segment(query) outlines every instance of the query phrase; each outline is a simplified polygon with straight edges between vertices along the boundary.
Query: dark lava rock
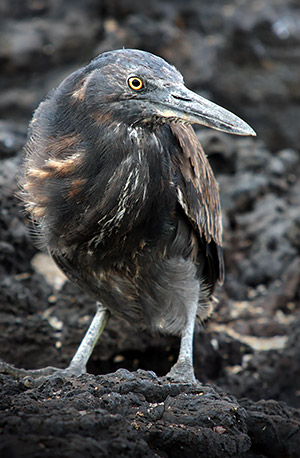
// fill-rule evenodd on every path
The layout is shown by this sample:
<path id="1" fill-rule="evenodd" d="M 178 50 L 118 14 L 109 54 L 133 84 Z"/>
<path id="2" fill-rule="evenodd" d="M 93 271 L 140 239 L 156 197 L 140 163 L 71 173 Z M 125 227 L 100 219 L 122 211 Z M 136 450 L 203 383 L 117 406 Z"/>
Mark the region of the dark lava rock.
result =
<path id="1" fill-rule="evenodd" d="M 271 454 L 266 456 L 295 456 L 297 442 L 295 433 L 300 421 L 299 412 L 284 405 L 269 401 L 256 403 L 244 401 L 242 408 L 236 399 L 213 387 L 172 384 L 156 377 L 154 373 L 139 371 L 132 373 L 119 369 L 116 373 L 99 376 L 86 375 L 76 379 L 52 378 L 35 389 L 26 388 L 22 383 L 12 381 L 8 386 L 6 378 L 1 377 L 1 403 L 0 424 L 2 432 L 0 447 L 2 458 L 15 457 L 52 456 L 69 457 L 72 449 L 72 456 L 109 457 L 186 457 L 195 456 L 240 458 L 249 456 L 253 439 L 256 451 L 270 450 Z M 288 437 L 294 438 L 287 442 Z"/>

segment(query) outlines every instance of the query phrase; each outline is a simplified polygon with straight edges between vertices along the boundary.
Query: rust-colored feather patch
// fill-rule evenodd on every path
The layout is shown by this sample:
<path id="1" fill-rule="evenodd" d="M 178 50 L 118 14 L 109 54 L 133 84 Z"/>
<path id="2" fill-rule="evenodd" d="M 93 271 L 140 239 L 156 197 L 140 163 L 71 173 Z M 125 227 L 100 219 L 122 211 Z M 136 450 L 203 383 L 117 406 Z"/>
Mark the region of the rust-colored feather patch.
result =
<path id="1" fill-rule="evenodd" d="M 79 146 L 81 138 L 79 134 L 73 134 L 57 138 L 53 137 L 44 138 L 37 135 L 32 135 L 27 145 L 27 159 L 25 163 L 25 179 L 22 188 L 21 196 L 25 202 L 25 207 L 35 220 L 41 220 L 47 213 L 47 208 L 51 203 L 48 196 L 48 189 L 52 179 L 56 179 L 67 180 L 71 179 L 72 183 L 68 197 L 71 198 L 75 197 L 80 191 L 83 181 L 76 178 L 76 173 L 81 163 L 83 153 Z"/>
<path id="2" fill-rule="evenodd" d="M 43 172 L 48 172 L 50 176 L 67 176 L 73 173 L 76 169 L 81 161 L 80 156 L 81 158 L 81 153 L 76 153 L 61 160 L 57 159 L 51 159 L 47 160 L 43 168 Z"/>
<path id="3" fill-rule="evenodd" d="M 109 123 L 110 125 L 114 123 L 116 124 L 111 113 L 107 112 L 100 112 L 98 113 L 93 114 L 93 118 L 96 122 L 102 124 L 100 125 Z"/>
<path id="4" fill-rule="evenodd" d="M 79 178 L 73 181 L 69 191 L 68 194 L 67 193 L 69 199 L 73 199 L 77 197 L 80 193 L 82 190 L 82 188 L 86 182 L 86 180 L 84 179 Z"/>
<path id="5" fill-rule="evenodd" d="M 43 180 L 49 176 L 49 171 L 41 169 L 42 168 L 28 168 L 26 171 L 26 178 L 33 179 Z M 23 188 L 31 189 L 29 188 L 31 188 L 33 184 L 32 181 L 27 181 L 23 186 Z"/>
<path id="6" fill-rule="evenodd" d="M 46 207 L 32 204 L 34 205 L 27 204 L 26 206 L 26 210 L 32 215 L 35 220 L 39 220 L 43 218 L 46 214 Z"/>
<path id="7" fill-rule="evenodd" d="M 71 95 L 72 98 L 76 103 L 77 101 L 81 102 L 84 100 L 85 96 L 86 89 L 89 82 L 94 72 L 98 70 L 94 70 L 80 81 L 77 87 L 73 93 Z"/>

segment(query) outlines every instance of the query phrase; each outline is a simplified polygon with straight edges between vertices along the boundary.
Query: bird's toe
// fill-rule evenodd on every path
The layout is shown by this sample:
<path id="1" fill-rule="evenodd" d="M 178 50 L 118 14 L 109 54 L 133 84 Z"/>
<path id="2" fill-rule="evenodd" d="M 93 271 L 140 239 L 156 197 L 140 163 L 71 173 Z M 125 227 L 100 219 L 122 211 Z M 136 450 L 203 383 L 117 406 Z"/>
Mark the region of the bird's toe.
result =
<path id="1" fill-rule="evenodd" d="M 0 373 L 7 374 L 22 380 L 24 384 L 28 387 L 32 387 L 40 384 L 46 381 L 58 376 L 63 377 L 70 377 L 74 376 L 77 377 L 83 374 L 85 371 L 74 368 L 70 366 L 64 369 L 49 366 L 41 369 L 26 369 L 18 368 L 1 360 L 0 363 Z"/>

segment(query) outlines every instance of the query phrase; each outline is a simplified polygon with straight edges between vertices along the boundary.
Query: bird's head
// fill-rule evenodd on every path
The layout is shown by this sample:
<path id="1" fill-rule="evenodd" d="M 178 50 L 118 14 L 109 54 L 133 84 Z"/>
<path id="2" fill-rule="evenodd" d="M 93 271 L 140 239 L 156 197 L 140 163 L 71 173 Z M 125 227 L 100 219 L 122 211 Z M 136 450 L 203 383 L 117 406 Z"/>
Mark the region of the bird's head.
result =
<path id="1" fill-rule="evenodd" d="M 239 135 L 255 135 L 254 130 L 237 116 L 193 92 L 185 87 L 182 76 L 176 69 L 161 58 L 144 51 L 128 49 L 105 52 L 91 62 L 84 70 L 84 78 L 80 78 L 80 84 L 74 92 L 72 96 L 86 103 L 89 112 L 130 125 L 148 124 L 154 126 L 174 122 L 197 123 L 218 130 Z"/>

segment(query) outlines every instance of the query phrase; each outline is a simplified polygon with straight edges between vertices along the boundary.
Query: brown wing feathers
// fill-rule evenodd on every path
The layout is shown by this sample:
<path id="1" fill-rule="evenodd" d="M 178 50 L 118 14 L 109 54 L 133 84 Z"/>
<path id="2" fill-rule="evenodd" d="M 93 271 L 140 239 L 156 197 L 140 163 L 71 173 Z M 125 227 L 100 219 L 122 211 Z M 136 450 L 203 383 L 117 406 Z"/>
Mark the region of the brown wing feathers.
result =
<path id="1" fill-rule="evenodd" d="M 210 165 L 193 129 L 190 125 L 176 124 L 170 126 L 172 133 L 176 138 L 181 148 L 181 155 L 176 156 L 177 165 L 180 171 L 180 175 L 177 185 L 177 190 L 178 200 L 184 211 L 198 233 L 199 236 L 205 244 L 209 267 L 208 268 L 211 273 L 215 270 L 217 273 L 215 280 L 223 281 L 224 274 L 222 248 L 222 224 L 218 185 L 215 179 Z"/>

